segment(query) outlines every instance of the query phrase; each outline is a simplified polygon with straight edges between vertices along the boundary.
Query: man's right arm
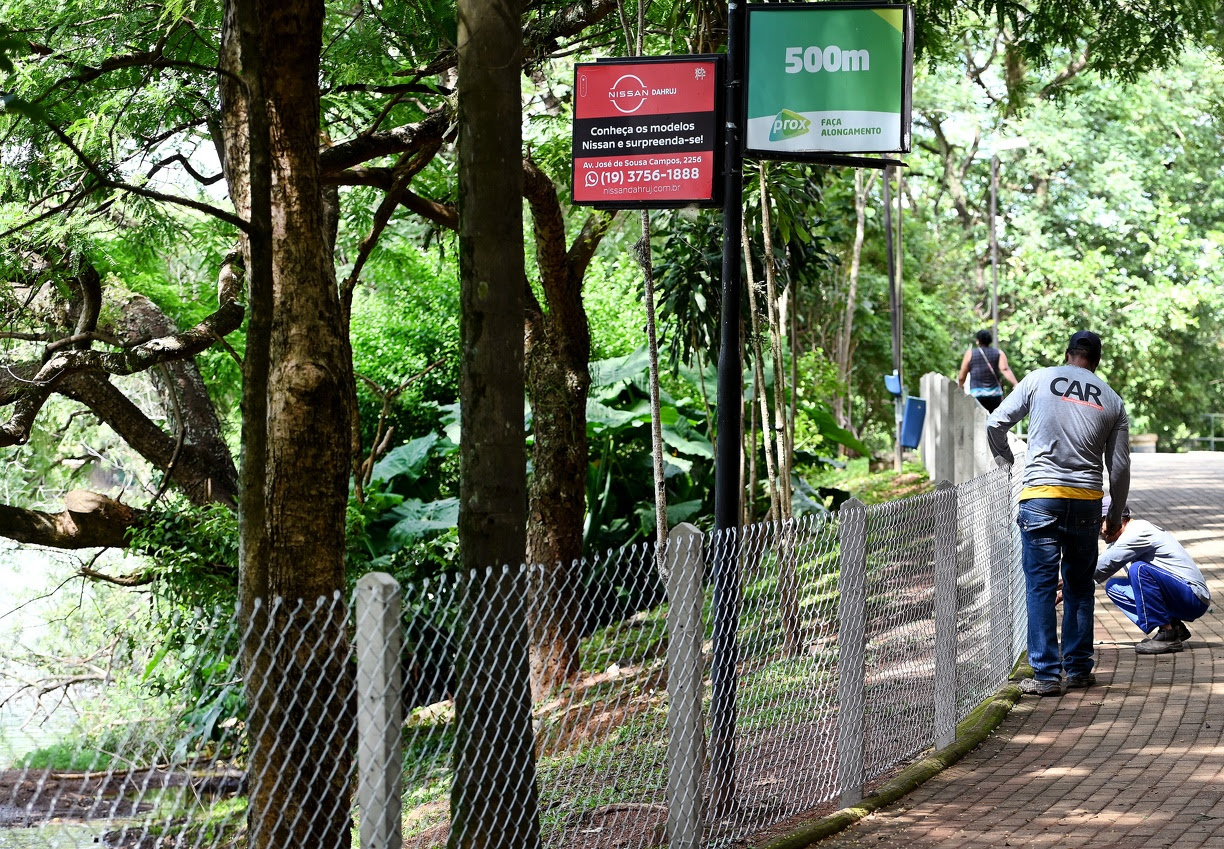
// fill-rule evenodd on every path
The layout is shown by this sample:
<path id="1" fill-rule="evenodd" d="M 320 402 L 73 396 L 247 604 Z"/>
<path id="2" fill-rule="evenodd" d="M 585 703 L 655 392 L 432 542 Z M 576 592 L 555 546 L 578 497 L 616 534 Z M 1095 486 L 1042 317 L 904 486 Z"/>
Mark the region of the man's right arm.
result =
<path id="1" fill-rule="evenodd" d="M 997 465 L 1002 466 L 1010 466 L 1015 460 L 1007 439 L 1007 432 L 1029 413 L 1030 378 L 1027 376 L 989 417 L 987 423 L 987 434 L 989 446 Z"/>

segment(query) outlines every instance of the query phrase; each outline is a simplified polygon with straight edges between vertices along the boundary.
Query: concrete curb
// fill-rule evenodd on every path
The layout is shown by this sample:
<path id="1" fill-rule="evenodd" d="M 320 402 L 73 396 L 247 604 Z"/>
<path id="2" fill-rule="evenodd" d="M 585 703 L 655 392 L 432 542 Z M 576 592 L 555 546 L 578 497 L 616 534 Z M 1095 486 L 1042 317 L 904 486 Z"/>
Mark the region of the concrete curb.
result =
<path id="1" fill-rule="evenodd" d="M 842 809 L 830 815 L 814 821 L 789 834 L 760 845 L 757 849 L 803 849 L 856 823 L 875 811 L 894 802 L 955 763 L 978 746 L 1000 723 L 1021 698 L 1018 683 L 1010 682 L 992 696 L 981 703 L 957 726 L 957 742 L 918 761 L 879 788 L 876 792 L 856 806 Z"/>

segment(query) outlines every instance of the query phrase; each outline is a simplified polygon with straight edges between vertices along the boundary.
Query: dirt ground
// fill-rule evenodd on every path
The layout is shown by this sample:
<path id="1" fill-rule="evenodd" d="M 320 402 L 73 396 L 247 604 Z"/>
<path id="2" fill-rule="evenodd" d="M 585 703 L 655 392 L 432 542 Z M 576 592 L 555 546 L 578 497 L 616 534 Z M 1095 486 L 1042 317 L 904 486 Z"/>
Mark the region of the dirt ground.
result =
<path id="1" fill-rule="evenodd" d="M 152 809 L 151 803 L 139 801 L 148 790 L 192 785 L 197 791 L 218 794 L 234 793 L 242 788 L 242 774 L 234 772 L 200 774 L 179 770 L 153 768 L 105 773 L 65 773 L 46 770 L 7 770 L 0 772 L 0 827 L 34 826 L 51 820 L 84 821 L 100 819 L 125 819 Z"/>

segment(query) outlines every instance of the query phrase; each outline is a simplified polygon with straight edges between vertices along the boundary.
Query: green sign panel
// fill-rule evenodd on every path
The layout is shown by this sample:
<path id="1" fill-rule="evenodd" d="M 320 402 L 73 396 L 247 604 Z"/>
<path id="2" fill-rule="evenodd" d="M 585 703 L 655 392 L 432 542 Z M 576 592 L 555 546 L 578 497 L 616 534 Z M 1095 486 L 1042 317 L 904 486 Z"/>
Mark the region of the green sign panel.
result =
<path id="1" fill-rule="evenodd" d="M 826 154 L 904 152 L 910 149 L 913 23 L 912 8 L 905 5 L 791 4 L 748 4 L 745 152 L 799 159 Z"/>

